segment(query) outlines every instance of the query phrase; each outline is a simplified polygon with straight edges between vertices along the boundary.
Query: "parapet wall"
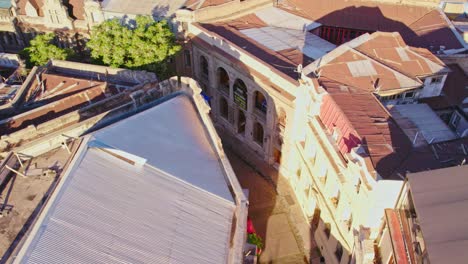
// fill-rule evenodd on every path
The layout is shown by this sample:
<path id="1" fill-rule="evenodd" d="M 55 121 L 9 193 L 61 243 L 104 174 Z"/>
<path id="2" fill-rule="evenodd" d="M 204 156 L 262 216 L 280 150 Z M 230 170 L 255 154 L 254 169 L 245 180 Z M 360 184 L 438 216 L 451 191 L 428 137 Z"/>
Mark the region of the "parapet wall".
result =
<path id="1" fill-rule="evenodd" d="M 80 63 L 67 61 L 55 60 L 51 60 L 47 65 L 48 68 L 54 71 L 77 76 L 87 79 L 93 79 L 101 81 L 105 81 L 118 84 L 120 83 L 135 84 L 139 84 L 157 81 L 158 80 L 156 74 L 151 72 L 114 68 L 104 66 Z"/>
<path id="2" fill-rule="evenodd" d="M 189 92 L 190 87 L 197 87 L 201 90 L 196 82 L 190 79 L 191 81 L 185 80 L 185 86 L 178 82 L 177 76 L 162 82 L 153 82 L 141 84 L 119 94 L 112 96 L 93 104 L 59 117 L 40 124 L 36 126 L 32 125 L 8 135 L 1 136 L 0 141 L 0 159 L 8 154 L 9 151 L 14 151 L 29 156 L 35 156 L 54 148 L 59 147 L 61 143 L 69 137 L 78 137 L 104 126 L 126 115 L 141 111 L 141 107 L 148 105 L 163 97 L 178 91 Z"/>

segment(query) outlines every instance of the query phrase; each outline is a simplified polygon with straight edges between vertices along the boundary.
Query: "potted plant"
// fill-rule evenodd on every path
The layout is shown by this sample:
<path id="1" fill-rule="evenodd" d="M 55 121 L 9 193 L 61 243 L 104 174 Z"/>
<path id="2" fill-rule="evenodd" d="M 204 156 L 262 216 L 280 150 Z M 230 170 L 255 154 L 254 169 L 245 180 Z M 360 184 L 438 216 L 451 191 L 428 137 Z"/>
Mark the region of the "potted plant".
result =
<path id="1" fill-rule="evenodd" d="M 259 236 L 255 233 L 250 233 L 252 234 L 248 234 L 248 243 L 252 244 L 257 246 L 257 255 L 260 255 L 263 247 L 263 243 L 261 237 Z"/>

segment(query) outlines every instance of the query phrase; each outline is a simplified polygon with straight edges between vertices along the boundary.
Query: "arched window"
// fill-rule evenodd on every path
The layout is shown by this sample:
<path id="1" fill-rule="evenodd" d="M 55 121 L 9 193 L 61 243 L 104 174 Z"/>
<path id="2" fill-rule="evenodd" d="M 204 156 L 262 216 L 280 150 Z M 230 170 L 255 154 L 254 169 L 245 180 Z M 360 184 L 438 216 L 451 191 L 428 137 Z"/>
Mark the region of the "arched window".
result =
<path id="1" fill-rule="evenodd" d="M 203 79 L 208 80 L 209 76 L 209 68 L 207 59 L 203 56 L 200 57 L 200 62 L 201 74 Z"/>
<path id="2" fill-rule="evenodd" d="M 223 97 L 221 97 L 220 100 L 220 114 L 223 118 L 228 119 L 228 113 L 229 111 L 228 104 L 227 100 Z"/>
<path id="3" fill-rule="evenodd" d="M 247 88 L 245 84 L 242 80 L 238 79 L 236 79 L 236 80 L 233 87 L 234 91 L 234 102 L 242 109 L 247 110 L 247 105 L 248 101 L 247 96 Z"/>
<path id="4" fill-rule="evenodd" d="M 229 95 L 230 88 L 229 81 L 229 76 L 225 69 L 221 67 L 217 69 L 218 82 L 218 86 L 219 90 L 228 94 Z"/>
<path id="5" fill-rule="evenodd" d="M 267 101 L 265 96 L 261 92 L 257 91 L 255 93 L 255 108 L 266 114 L 267 110 Z"/>
<path id="6" fill-rule="evenodd" d="M 264 132 L 263 127 L 260 123 L 256 122 L 255 121 L 253 131 L 254 141 L 258 143 L 259 145 L 263 146 L 263 144 Z"/>

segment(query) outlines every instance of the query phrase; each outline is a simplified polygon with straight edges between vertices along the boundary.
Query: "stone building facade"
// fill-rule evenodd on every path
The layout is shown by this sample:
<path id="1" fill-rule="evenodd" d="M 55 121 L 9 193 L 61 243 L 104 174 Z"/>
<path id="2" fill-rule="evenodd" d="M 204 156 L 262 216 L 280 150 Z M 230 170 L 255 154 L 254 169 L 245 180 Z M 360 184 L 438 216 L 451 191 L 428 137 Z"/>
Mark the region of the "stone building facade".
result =
<path id="1" fill-rule="evenodd" d="M 467 156 L 456 146 L 466 143 L 464 138 L 447 143 L 424 142 L 422 147 L 414 148 L 409 138 L 410 133 L 422 133 L 413 125 L 402 129 L 406 124 L 397 123 L 384 104 L 399 104 L 418 103 L 420 98 L 440 95 L 447 73 L 445 65 L 426 49 L 409 48 L 402 39 L 391 55 L 378 53 L 377 58 L 365 55 L 357 47 L 365 42 L 367 47 L 380 47 L 382 42 L 366 35 L 349 46 L 322 53 L 320 41 L 308 47 L 304 40 L 316 38 L 302 31 L 315 23 L 284 10 L 295 10 L 291 6 L 275 9 L 275 4 L 258 1 L 246 1 L 243 9 L 241 0 L 219 5 L 226 12 L 228 5 L 238 5 L 235 14 L 216 16 L 216 7 L 211 7 L 208 12 L 181 10 L 177 13 L 180 36 L 186 43 L 183 55 L 178 60 L 179 72 L 192 76 L 199 82 L 212 108 L 212 117 L 217 127 L 253 151 L 279 171 L 291 184 L 303 210 L 304 217 L 311 225 L 315 239 L 327 263 L 373 263 L 380 258 L 374 249 L 375 241 L 379 236 L 385 208 L 393 208 L 401 190 L 406 171 L 430 170 L 425 164 L 431 164 L 431 168 L 448 165 L 441 163 L 442 157 L 452 152 L 453 165 Z M 428 66 L 416 74 L 393 65 L 389 66 L 384 64 L 396 60 L 403 65 L 409 61 L 418 61 Z M 327 80 L 328 72 L 321 67 L 336 59 L 346 67 L 330 66 L 335 78 L 349 79 L 338 85 Z M 321 65 L 309 72 L 307 55 L 313 56 L 318 53 L 322 55 L 312 59 Z M 387 1 L 383 9 L 405 11 L 400 2 L 397 7 Z M 432 152 L 431 147 L 441 149 L 436 157 Z M 453 47 L 462 44 L 453 36 Z M 276 25 L 274 19 L 283 20 L 282 27 Z M 286 43 L 300 43 L 291 49 Z M 355 84 L 344 83 L 356 77 Z M 396 37 L 391 32 L 381 36 Z M 300 37 L 286 40 L 295 34 Z M 405 162 L 400 157 L 409 158 Z M 435 12 L 432 8 L 426 12 Z"/>

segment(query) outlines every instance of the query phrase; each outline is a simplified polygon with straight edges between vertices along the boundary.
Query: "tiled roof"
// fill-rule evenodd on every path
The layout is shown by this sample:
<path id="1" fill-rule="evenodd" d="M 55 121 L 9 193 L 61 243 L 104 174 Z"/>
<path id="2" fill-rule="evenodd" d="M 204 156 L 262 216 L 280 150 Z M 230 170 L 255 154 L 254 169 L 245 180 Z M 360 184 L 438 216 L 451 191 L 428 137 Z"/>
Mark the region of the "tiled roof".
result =
<path id="1" fill-rule="evenodd" d="M 419 6 L 411 6 L 399 4 L 393 4 L 378 2 L 355 0 L 310 0 L 306 1 L 298 0 L 287 0 L 282 1 L 281 8 L 324 25 L 371 31 L 400 32 L 406 43 L 412 46 L 430 48 L 432 45 L 437 51 L 440 46 L 444 46 L 448 49 L 459 49 L 464 47 L 450 27 L 442 12 L 436 9 Z"/>

